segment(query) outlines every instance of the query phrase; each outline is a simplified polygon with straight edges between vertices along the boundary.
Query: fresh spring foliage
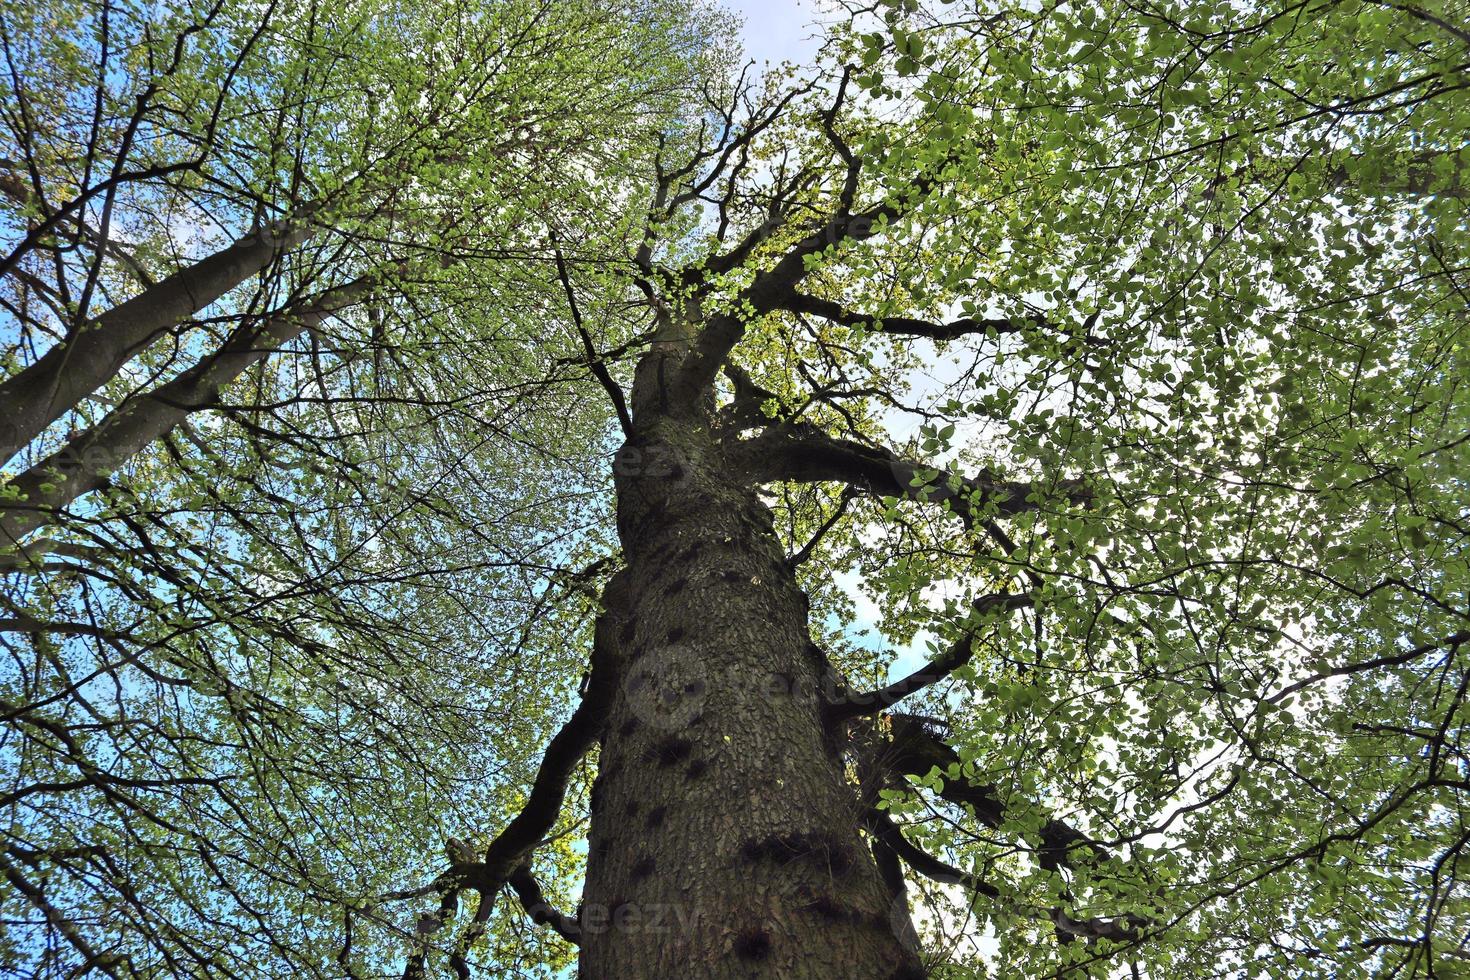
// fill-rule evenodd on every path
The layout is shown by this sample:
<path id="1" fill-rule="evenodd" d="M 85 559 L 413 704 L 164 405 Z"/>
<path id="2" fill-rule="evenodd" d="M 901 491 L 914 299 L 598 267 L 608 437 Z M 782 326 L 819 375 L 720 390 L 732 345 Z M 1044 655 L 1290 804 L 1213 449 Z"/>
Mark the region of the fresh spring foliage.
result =
<path id="1" fill-rule="evenodd" d="M 6 61 L 0 214 L 6 256 L 0 354 L 10 378 L 80 335 L 115 336 L 126 324 L 96 322 L 130 300 L 159 305 L 174 276 L 219 255 L 246 254 L 252 229 L 305 225 L 208 305 L 145 333 L 118 367 L 10 460 L 0 497 L 53 505 L 22 551 L 7 549 L 0 600 L 4 826 L 0 972 L 53 977 L 84 967 L 109 975 L 313 976 L 388 969 L 414 934 L 416 909 L 383 896 L 418 885 L 453 833 L 470 836 L 514 808 L 582 667 L 573 644 L 594 603 L 564 574 L 603 552 L 605 420 L 577 389 L 582 350 L 541 267 L 545 225 L 586 224 L 567 249 L 580 261 L 618 253 L 621 208 L 636 197 L 659 124 L 717 59 L 707 52 L 720 18 L 680 2 L 330 3 L 24 3 L 0 14 Z M 100 472 L 97 489 L 60 514 L 75 466 Z M 132 453 L 127 420 L 174 422 Z M 179 389 L 198 365 L 216 372 Z M 259 355 L 229 364 L 230 345 Z"/>
<path id="2" fill-rule="evenodd" d="M 745 439 L 810 432 L 908 461 L 900 493 L 858 481 L 773 481 L 767 493 L 833 664 L 858 689 L 961 644 L 968 655 L 876 719 L 846 757 L 858 781 L 866 743 L 918 723 L 952 752 L 884 786 L 881 805 L 907 838 L 948 870 L 910 861 L 910 898 L 934 977 L 1470 977 L 1466 721 L 1470 632 L 1470 364 L 1470 20 L 1450 3 L 883 3 L 837 7 L 817 63 L 754 77 L 730 57 L 730 25 L 719 13 L 669 1 L 126 7 L 26 2 L 5 13 L 4 371 L 16 380 L 111 309 L 270 221 L 289 242 L 212 302 L 144 333 L 120 364 L 19 445 L 6 470 L 13 535 L 1 582 L 4 959 L 22 973 L 386 975 L 421 941 L 448 970 L 455 937 L 424 923 L 449 836 L 484 846 L 517 811 L 584 674 L 599 586 L 619 563 L 609 474 L 619 421 L 605 389 L 628 387 L 660 313 L 698 293 L 702 317 L 739 324 L 720 403 Z M 134 453 L 100 451 L 80 467 L 52 453 L 110 421 L 275 317 L 288 324 L 251 363 L 187 389 L 182 417 Z M 499 976 L 559 976 L 574 954 L 506 897 L 468 959 Z M 576 904 L 591 760 L 533 866 L 555 904 Z M 762 310 L 744 290 L 846 210 L 872 215 L 871 226 L 801 254 L 800 294 Z M 1008 513 L 979 488 L 1003 479 L 1028 488 Z M 1093 842 L 1056 856 L 1058 821 Z M 106 476 L 67 494 L 74 469 Z"/>

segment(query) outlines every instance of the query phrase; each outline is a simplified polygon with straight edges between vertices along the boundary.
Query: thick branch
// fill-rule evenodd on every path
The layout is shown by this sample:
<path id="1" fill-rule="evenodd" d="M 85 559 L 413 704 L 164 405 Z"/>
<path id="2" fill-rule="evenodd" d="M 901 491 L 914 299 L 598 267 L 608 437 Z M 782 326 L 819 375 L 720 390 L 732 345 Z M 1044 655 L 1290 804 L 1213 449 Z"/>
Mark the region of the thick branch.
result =
<path id="1" fill-rule="evenodd" d="M 484 894 L 491 894 L 500 888 L 551 830 L 561 811 L 567 783 L 573 770 L 601 733 L 616 687 L 612 661 L 617 642 L 612 612 L 605 612 L 597 619 L 590 674 L 583 697 L 574 713 L 551 740 L 523 808 L 487 847 L 482 872 L 472 884 Z M 611 596 L 620 581 L 615 575 L 605 594 Z M 489 903 L 482 903 L 482 913 L 488 915 Z"/>
<path id="2" fill-rule="evenodd" d="M 535 924 L 548 926 L 569 943 L 580 944 L 580 925 L 576 918 L 565 914 L 554 908 L 546 899 L 542 890 L 529 865 L 523 863 L 511 875 L 509 883 L 526 912 Z"/>
<path id="3" fill-rule="evenodd" d="M 949 779 L 947 774 L 952 766 L 962 766 L 957 752 L 931 732 L 920 722 L 902 715 L 893 715 L 893 741 L 884 748 L 883 764 L 891 771 L 923 777 L 937 767 L 945 776 L 939 795 L 949 802 L 970 808 L 981 822 L 992 829 L 1003 825 L 1006 807 L 995 786 L 973 783 L 964 779 Z M 1085 834 L 1061 820 L 1051 818 L 1041 828 L 1037 860 L 1045 869 L 1056 870 L 1073 863 L 1075 852 L 1083 851 L 1096 858 L 1107 858 L 1108 852 Z"/>
<path id="4" fill-rule="evenodd" d="M 1037 315 L 1021 318 L 963 318 L 943 323 L 939 323 L 909 317 L 891 316 L 876 317 L 851 311 L 843 307 L 837 302 L 793 291 L 778 307 L 792 312 L 816 316 L 846 326 L 862 326 L 879 328 L 884 333 L 921 337 L 939 341 L 953 340 L 967 335 L 992 331 L 998 334 L 1018 333 L 1028 323 L 1042 325 L 1046 322 L 1044 317 Z"/>
<path id="5" fill-rule="evenodd" d="M 360 299 L 371 288 L 369 279 L 359 279 L 264 320 L 239 326 L 216 353 L 170 381 L 130 399 L 93 426 L 73 437 L 65 446 L 10 481 L 6 489 L 19 494 L 19 502 L 5 504 L 0 514 L 0 550 L 17 543 L 27 534 L 52 520 L 57 513 L 81 496 L 105 485 L 111 473 L 193 413 L 217 404 L 221 389 L 289 341 Z"/>
<path id="6" fill-rule="evenodd" d="M 1149 923 L 1140 917 L 1131 915 L 1115 919 L 1097 918 L 1075 919 L 1058 906 L 1049 909 L 1049 917 L 1062 938 L 1089 939 L 1106 939 L 1114 942 L 1129 943 L 1138 941 Z"/>
<path id="7" fill-rule="evenodd" d="M 561 811 L 570 774 L 602 732 L 616 688 L 615 670 L 619 609 L 623 608 L 623 572 L 614 575 L 604 591 L 605 610 L 596 621 L 589 679 L 578 707 L 549 743 L 524 806 L 486 849 L 483 861 L 475 865 L 457 865 L 435 881 L 442 894 L 441 907 L 449 907 L 449 898 L 465 886 L 477 890 L 482 897 L 474 919 L 463 934 L 450 961 L 459 975 L 468 976 L 464 953 L 483 932 L 493 907 L 492 897 L 505 885 L 552 829 Z M 427 951 L 422 949 L 411 955 L 403 973 L 405 980 L 422 978 Z"/>
<path id="8" fill-rule="evenodd" d="M 852 242 L 863 242 L 880 233 L 888 224 L 909 213 L 918 202 L 924 201 L 940 182 L 940 175 L 959 157 L 958 150 L 946 156 L 935 168 L 916 179 L 900 195 L 853 214 L 842 206 L 824 226 L 813 231 L 790 246 L 773 267 L 761 273 L 737 296 L 737 312 L 710 317 L 672 386 L 671 399 L 675 405 L 693 405 L 713 381 L 732 349 L 744 334 L 747 319 L 779 309 L 809 270 L 808 260 L 832 246 Z"/>
<path id="9" fill-rule="evenodd" d="M 871 833 L 906 864 L 921 875 L 943 884 L 959 884 L 975 894 L 999 900 L 1003 894 L 997 887 L 973 874 L 959 869 L 930 854 L 911 842 L 904 836 L 900 827 L 881 811 L 873 810 L 868 815 L 866 823 Z M 1135 942 L 1148 923 L 1135 916 L 1113 919 L 1096 918 L 1076 919 L 1059 907 L 1053 906 L 1046 912 L 1062 940 L 1089 939 L 1106 939 L 1117 942 Z"/>
<path id="10" fill-rule="evenodd" d="M 180 321 L 210 304 L 268 266 L 283 253 L 305 242 L 313 231 L 304 213 L 296 219 L 277 223 L 245 237 L 166 278 L 86 324 L 64 342 L 54 346 L 32 364 L 0 384 L 0 416 L 9 420 L 0 430 L 0 461 L 11 457 L 47 427 L 108 381 L 133 357 Z"/>
<path id="11" fill-rule="evenodd" d="M 861 160 L 854 154 L 846 140 L 837 130 L 836 122 L 844 102 L 852 71 L 851 67 L 845 65 L 833 103 L 822 117 L 822 127 L 829 141 L 844 163 L 845 169 L 843 186 L 839 196 L 838 213 L 844 215 L 849 214 L 856 196 L 861 170 Z"/>
<path id="12" fill-rule="evenodd" d="M 1001 894 L 998 888 L 972 874 L 962 871 L 931 855 L 907 840 L 899 827 L 884 812 L 873 810 L 868 814 L 867 825 L 870 832 L 896 855 L 917 872 L 933 880 L 946 884 L 961 884 L 972 891 L 990 898 L 999 898 Z"/>
<path id="13" fill-rule="evenodd" d="M 968 525 L 977 517 L 973 500 L 977 495 L 981 509 L 992 504 L 1003 517 L 1033 510 L 1032 484 L 998 480 L 983 472 L 967 479 L 910 461 L 885 450 L 828 435 L 810 426 L 773 425 L 756 437 L 737 444 L 733 451 L 738 463 L 755 482 L 839 482 L 872 494 L 936 502 L 945 501 Z M 1084 499 L 1073 483 L 1067 483 L 1074 499 Z"/>

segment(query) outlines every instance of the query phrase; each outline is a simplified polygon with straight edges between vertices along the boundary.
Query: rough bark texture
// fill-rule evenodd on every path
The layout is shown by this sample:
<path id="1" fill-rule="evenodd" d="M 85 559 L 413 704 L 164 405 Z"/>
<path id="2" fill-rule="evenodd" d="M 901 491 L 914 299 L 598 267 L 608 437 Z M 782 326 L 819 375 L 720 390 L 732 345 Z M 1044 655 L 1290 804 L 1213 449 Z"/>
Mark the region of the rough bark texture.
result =
<path id="1" fill-rule="evenodd" d="M 626 557 L 626 615 L 616 643 L 619 679 L 601 749 L 600 774 L 594 788 L 589 863 L 580 919 L 582 980 L 680 977 L 887 980 L 923 976 L 906 908 L 887 887 L 860 832 L 862 813 L 823 718 L 820 701 L 825 663 L 808 638 L 806 599 L 788 568 L 768 510 L 723 457 L 698 412 L 685 417 L 647 411 L 616 462 L 619 530 Z"/>

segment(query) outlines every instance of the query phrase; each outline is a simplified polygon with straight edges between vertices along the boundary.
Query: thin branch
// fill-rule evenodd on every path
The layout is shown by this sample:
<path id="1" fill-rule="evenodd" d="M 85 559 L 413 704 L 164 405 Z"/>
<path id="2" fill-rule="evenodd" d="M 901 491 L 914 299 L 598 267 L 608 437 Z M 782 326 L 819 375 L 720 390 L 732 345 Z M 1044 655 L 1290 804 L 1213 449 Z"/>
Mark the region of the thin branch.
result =
<path id="1" fill-rule="evenodd" d="M 900 680 L 875 691 L 845 695 L 842 699 L 828 704 L 827 712 L 835 721 L 859 716 L 876 714 L 892 706 L 909 695 L 928 687 L 948 676 L 971 659 L 979 623 L 964 630 L 963 635 L 938 656 Z M 1025 593 L 1017 594 L 1002 593 L 982 596 L 972 606 L 974 618 L 981 621 L 990 612 L 1000 610 L 1008 611 L 1030 607 L 1034 604 L 1031 596 Z"/>
<path id="2" fill-rule="evenodd" d="M 621 427 L 625 435 L 633 434 L 633 424 L 622 389 L 612 378 L 603 358 L 598 355 L 589 333 L 584 325 L 563 254 L 552 231 L 551 236 L 557 273 L 566 295 L 572 319 L 583 345 L 587 366 L 605 390 L 613 404 Z"/>
<path id="3" fill-rule="evenodd" d="M 1414 18 L 1438 27 L 1454 36 L 1466 44 L 1470 46 L 1470 31 L 1462 27 L 1451 23 L 1420 8 L 1407 4 L 1400 4 L 1388 2 L 1384 0 L 1369 0 L 1375 4 L 1407 14 Z"/>
<path id="4" fill-rule="evenodd" d="M 1330 668 L 1294 682 L 1266 699 L 1267 703 L 1276 704 L 1291 695 L 1311 685 L 1333 677 L 1343 677 L 1388 666 L 1398 666 L 1437 650 L 1448 648 L 1452 652 L 1470 641 L 1470 630 L 1456 633 L 1397 654 L 1377 658 L 1367 661 Z"/>
<path id="5" fill-rule="evenodd" d="M 820 543 L 845 515 L 852 500 L 855 496 L 854 492 L 847 490 L 842 493 L 837 507 L 832 514 L 817 530 L 806 544 L 797 552 L 787 559 L 787 567 L 794 569 L 805 563 Z"/>

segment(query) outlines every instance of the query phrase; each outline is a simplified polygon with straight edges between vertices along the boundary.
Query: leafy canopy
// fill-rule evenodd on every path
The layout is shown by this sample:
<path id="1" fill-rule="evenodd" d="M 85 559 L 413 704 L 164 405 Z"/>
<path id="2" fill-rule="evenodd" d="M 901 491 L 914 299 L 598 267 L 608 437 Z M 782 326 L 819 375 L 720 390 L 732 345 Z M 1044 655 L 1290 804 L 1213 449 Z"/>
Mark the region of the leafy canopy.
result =
<path id="1" fill-rule="evenodd" d="M 560 248 L 591 342 L 626 388 L 654 306 L 679 300 L 680 270 L 702 267 L 716 282 L 701 311 L 742 321 L 732 363 L 760 396 L 747 428 L 796 423 L 922 461 L 909 499 L 865 497 L 833 483 L 773 485 L 778 528 L 801 565 L 821 639 L 855 687 L 962 640 L 975 655 L 877 726 L 921 715 L 954 746 L 954 760 L 886 789 L 883 805 L 908 837 L 968 877 L 911 882 L 934 975 L 1347 976 L 1455 976 L 1465 972 L 1466 638 L 1467 309 L 1470 36 L 1452 12 L 1432 4 L 887 2 L 839 22 L 815 67 L 749 84 L 719 55 L 722 26 L 677 5 L 509 4 L 474 10 L 357 6 L 272 10 L 269 45 L 254 45 L 255 8 L 188 42 L 146 143 L 154 164 L 208 146 L 210 166 L 131 179 L 118 210 L 144 263 L 180 262 L 171 214 L 221 213 L 227 230 L 329 198 L 332 231 L 269 277 L 276 294 L 233 293 L 218 315 L 240 319 L 315 285 L 370 272 L 386 285 L 229 387 L 224 410 L 194 418 L 69 512 L 5 583 L 8 830 L 8 959 L 166 972 L 176 964 L 382 973 L 415 933 L 414 904 L 383 900 L 426 879 L 448 834 L 483 843 L 519 807 L 552 724 L 575 694 L 600 578 L 615 562 L 607 469 L 616 423 L 574 331 L 551 251 Z M 90 185 L 70 148 L 87 129 L 102 11 L 31 4 L 15 16 L 12 62 L 55 128 L 11 117 L 12 154 L 60 200 Z M 751 316 L 738 293 L 844 202 L 893 202 L 873 231 L 807 255 L 804 304 Z M 227 327 L 204 314 L 73 413 L 81 426 L 218 341 Z M 505 907 L 476 955 L 500 971 L 552 976 L 570 957 Z M 137 287 L 77 230 L 28 272 L 53 290 L 92 279 L 122 295 Z M 536 870 L 567 908 L 577 887 L 582 785 Z M 79 317 L 75 303 L 37 317 L 12 278 L 15 371 Z M 951 471 L 1029 482 L 1035 495 L 1008 520 L 942 485 Z M 158 77 L 184 20 L 135 32 L 125 76 Z M 1057 819 L 1100 844 L 1058 868 L 1042 844 Z M 952 790 L 989 786 L 1005 812 L 988 826 Z M 47 213 L 14 194 L 4 228 L 18 238 Z M 1121 930 L 1068 943 L 1058 912 Z M 132 89 L 111 97 L 109 147 L 125 132 Z M 45 947 L 48 906 L 81 923 Z M 674 200 L 653 201 L 658 178 L 688 163 Z M 1026 598 L 1003 609 L 977 600 L 1001 591 Z M 743 150 L 708 153 L 723 128 Z"/>

